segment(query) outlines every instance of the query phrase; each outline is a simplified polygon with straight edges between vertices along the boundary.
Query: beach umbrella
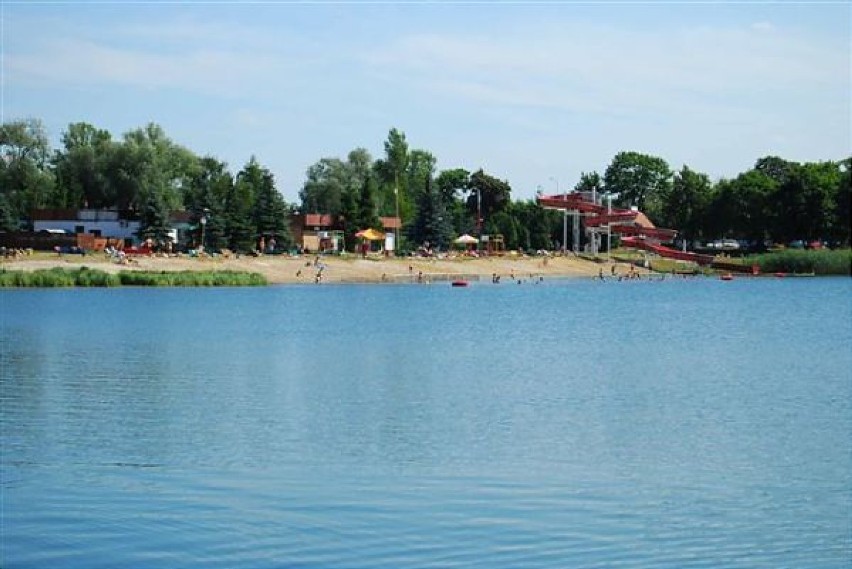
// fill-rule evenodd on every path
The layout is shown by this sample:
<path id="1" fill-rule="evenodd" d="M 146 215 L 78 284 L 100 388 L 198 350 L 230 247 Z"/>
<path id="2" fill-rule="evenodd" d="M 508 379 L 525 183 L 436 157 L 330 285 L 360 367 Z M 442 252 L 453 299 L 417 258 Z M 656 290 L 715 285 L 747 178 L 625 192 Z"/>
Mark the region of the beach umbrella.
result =
<path id="1" fill-rule="evenodd" d="M 356 237 L 359 237 L 367 240 L 374 241 L 382 240 L 386 237 L 384 234 L 376 230 L 371 228 L 367 228 L 356 233 Z"/>
<path id="2" fill-rule="evenodd" d="M 465 244 L 465 245 L 478 243 L 478 239 L 468 234 L 464 234 L 458 238 L 454 240 L 454 243 L 459 244 Z"/>

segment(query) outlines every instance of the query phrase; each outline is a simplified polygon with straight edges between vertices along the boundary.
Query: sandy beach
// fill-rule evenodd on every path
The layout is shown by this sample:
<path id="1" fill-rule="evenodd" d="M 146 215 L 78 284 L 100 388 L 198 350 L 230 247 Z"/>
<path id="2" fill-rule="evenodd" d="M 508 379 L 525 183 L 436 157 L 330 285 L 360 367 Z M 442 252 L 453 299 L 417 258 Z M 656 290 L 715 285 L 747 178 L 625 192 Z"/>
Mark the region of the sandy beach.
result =
<path id="1" fill-rule="evenodd" d="M 459 279 L 491 281 L 492 275 L 499 275 L 502 281 L 538 278 L 594 277 L 602 270 L 606 276 L 610 274 L 612 264 L 607 262 L 597 263 L 573 256 L 531 257 L 512 255 L 482 258 L 459 257 L 442 259 L 426 258 L 399 258 L 369 257 L 365 259 L 351 255 L 345 257 L 329 256 L 316 257 L 312 256 L 253 256 L 195 258 L 183 256 L 161 257 L 135 257 L 130 264 L 120 264 L 100 253 L 90 254 L 84 257 L 77 255 L 66 255 L 59 257 L 53 254 L 37 254 L 0 261 L 0 267 L 9 270 L 33 270 L 57 267 L 75 268 L 83 265 L 113 273 L 124 270 L 180 271 L 190 270 L 201 271 L 229 270 L 261 273 L 271 284 L 315 284 L 319 272 L 323 283 L 383 283 L 437 282 Z M 629 270 L 629 264 L 616 264 L 616 270 L 623 274 Z"/>

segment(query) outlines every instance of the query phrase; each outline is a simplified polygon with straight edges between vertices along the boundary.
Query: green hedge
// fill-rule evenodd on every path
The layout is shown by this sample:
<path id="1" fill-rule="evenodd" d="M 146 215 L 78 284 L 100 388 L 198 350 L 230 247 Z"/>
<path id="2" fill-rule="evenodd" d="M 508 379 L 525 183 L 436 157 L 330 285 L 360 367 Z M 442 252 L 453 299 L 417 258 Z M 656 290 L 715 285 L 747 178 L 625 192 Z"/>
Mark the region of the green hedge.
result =
<path id="1" fill-rule="evenodd" d="M 67 287 L 111 287 L 124 285 L 129 286 L 186 286 L 262 286 L 268 284 L 264 276 L 257 273 L 222 271 L 197 272 L 191 271 L 175 272 L 123 271 L 118 274 L 112 274 L 86 267 L 75 269 L 56 268 L 31 271 L 12 271 L 0 270 L 0 287 L 31 287 L 44 288 Z"/>

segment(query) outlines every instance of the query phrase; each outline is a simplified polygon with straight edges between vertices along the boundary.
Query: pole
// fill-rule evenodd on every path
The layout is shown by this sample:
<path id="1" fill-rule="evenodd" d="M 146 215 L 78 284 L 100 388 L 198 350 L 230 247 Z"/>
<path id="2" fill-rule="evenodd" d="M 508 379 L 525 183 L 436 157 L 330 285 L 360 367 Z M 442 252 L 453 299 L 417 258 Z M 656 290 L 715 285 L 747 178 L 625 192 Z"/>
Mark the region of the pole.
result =
<path id="1" fill-rule="evenodd" d="M 398 176 L 397 172 L 394 172 L 395 176 L 395 186 L 394 190 L 395 194 L 395 216 L 396 214 L 395 229 L 394 256 L 396 256 L 400 246 L 399 241 L 399 231 L 401 223 L 399 215 L 399 197 Z"/>
<path id="2" fill-rule="evenodd" d="M 611 227 L 612 223 L 610 219 L 607 225 L 607 260 L 609 261 L 611 258 Z M 612 194 L 608 192 L 606 195 L 608 203 L 608 210 L 607 208 L 608 215 L 611 215 L 612 209 Z"/>
<path id="3" fill-rule="evenodd" d="M 567 208 L 563 210 L 563 228 L 562 251 L 563 255 L 566 255 L 567 251 L 567 239 L 568 213 Z M 556 188 L 556 195 L 560 194 L 559 185 L 559 181 L 557 177 L 551 177 L 550 179 L 555 182 Z M 568 198 L 567 188 L 563 199 L 567 202 Z"/>
<path id="4" fill-rule="evenodd" d="M 567 234 L 568 218 L 568 214 L 567 209 L 563 209 L 563 257 L 567 252 Z M 557 195 L 559 192 L 559 182 L 557 178 L 556 182 L 557 190 Z M 567 188 L 564 197 L 565 201 L 569 200 L 568 199 Z"/>
<path id="5" fill-rule="evenodd" d="M 481 204 L 481 189 L 477 186 L 477 225 L 478 237 L 481 242 L 482 232 L 482 227 Z"/>

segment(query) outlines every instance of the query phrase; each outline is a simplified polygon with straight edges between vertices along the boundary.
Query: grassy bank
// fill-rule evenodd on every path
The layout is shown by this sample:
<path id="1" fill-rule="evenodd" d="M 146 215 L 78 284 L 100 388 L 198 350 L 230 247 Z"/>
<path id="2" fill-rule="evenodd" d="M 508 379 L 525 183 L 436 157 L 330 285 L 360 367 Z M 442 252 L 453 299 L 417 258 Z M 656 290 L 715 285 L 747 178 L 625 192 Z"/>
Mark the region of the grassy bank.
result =
<path id="1" fill-rule="evenodd" d="M 0 287 L 56 288 L 61 287 L 107 287 L 130 286 L 181 287 L 216 286 L 262 286 L 268 284 L 265 277 L 257 273 L 230 271 L 182 271 L 178 272 L 156 271 L 125 271 L 115 274 L 86 267 L 75 269 L 57 268 L 29 271 L 12 271 L 0 270 Z"/>
<path id="2" fill-rule="evenodd" d="M 763 273 L 773 273 L 777 272 L 824 275 L 849 275 L 852 270 L 852 249 L 827 250 L 811 250 L 789 249 L 749 257 L 745 259 L 746 264 L 757 264 Z"/>

